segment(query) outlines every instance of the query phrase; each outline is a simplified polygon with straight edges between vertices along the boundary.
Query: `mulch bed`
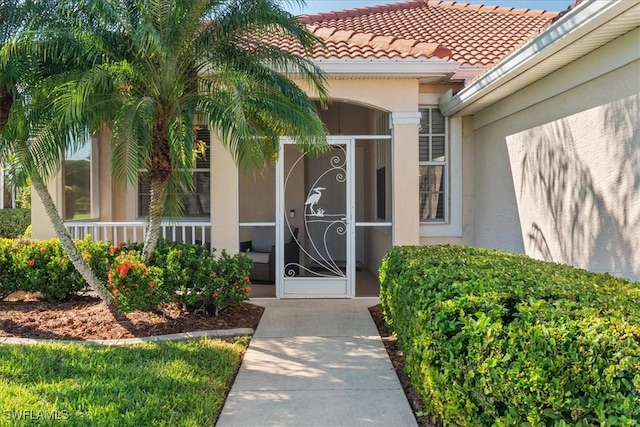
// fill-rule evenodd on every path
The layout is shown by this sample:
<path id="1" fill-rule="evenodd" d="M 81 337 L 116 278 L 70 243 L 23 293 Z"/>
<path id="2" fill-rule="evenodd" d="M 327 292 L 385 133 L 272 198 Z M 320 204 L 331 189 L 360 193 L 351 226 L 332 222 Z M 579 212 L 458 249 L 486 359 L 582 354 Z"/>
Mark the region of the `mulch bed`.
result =
<path id="1" fill-rule="evenodd" d="M 112 311 L 101 300 L 90 297 L 77 297 L 67 302 L 48 303 L 26 295 L 12 296 L 0 302 L 0 337 L 14 337 L 48 339 L 81 340 L 116 339 L 141 337 L 206 330 L 242 328 L 256 328 L 264 309 L 248 303 L 231 306 L 215 317 L 191 313 L 181 309 L 175 305 L 170 305 L 164 308 L 164 313 L 150 313 L 139 311 L 123 314 Z"/>

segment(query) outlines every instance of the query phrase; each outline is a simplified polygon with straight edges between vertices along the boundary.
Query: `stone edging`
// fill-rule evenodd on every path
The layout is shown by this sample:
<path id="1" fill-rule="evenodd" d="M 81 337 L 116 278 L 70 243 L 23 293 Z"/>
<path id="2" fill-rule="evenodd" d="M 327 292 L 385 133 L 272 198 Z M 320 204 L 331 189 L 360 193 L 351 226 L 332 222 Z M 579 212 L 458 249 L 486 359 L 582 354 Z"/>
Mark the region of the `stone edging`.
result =
<path id="1" fill-rule="evenodd" d="M 46 343 L 81 344 L 117 346 L 139 344 L 147 342 L 170 341 L 181 341 L 198 339 L 203 338 L 228 338 L 246 335 L 253 335 L 254 330 L 250 328 L 235 328 L 237 329 L 219 330 L 205 330 L 192 332 L 153 336 L 138 338 L 129 338 L 102 340 L 65 340 L 45 339 L 0 337 L 0 345 L 28 345 Z"/>

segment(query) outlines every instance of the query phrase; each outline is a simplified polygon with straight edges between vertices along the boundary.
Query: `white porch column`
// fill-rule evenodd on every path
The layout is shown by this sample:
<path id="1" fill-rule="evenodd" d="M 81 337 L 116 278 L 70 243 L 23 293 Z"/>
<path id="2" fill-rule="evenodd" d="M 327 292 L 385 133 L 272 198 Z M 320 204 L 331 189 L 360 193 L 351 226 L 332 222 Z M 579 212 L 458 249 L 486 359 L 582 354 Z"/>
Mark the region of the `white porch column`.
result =
<path id="1" fill-rule="evenodd" d="M 239 248 L 239 174 L 236 165 L 227 149 L 220 142 L 216 135 L 212 131 L 210 152 L 211 164 L 211 224 L 211 246 L 216 249 L 218 255 L 223 249 L 232 254 L 238 253 Z"/>
<path id="2" fill-rule="evenodd" d="M 392 187 L 393 237 L 392 242 L 393 246 L 402 245 L 418 245 L 420 241 L 419 214 L 419 162 L 418 157 L 419 147 L 418 128 L 421 116 L 419 111 L 411 111 L 407 112 L 395 112 L 391 113 L 392 137 L 392 156 L 393 174 Z"/>

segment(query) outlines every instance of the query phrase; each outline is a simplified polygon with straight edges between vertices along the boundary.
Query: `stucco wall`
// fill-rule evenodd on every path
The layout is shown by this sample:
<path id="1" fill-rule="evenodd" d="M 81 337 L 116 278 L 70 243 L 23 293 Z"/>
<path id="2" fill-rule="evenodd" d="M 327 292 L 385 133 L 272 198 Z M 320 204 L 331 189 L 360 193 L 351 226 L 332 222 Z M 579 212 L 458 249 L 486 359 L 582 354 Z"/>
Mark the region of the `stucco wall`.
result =
<path id="1" fill-rule="evenodd" d="M 475 245 L 525 253 L 537 258 L 566 263 L 596 271 L 606 271 L 636 280 L 640 279 L 640 96 L 640 61 L 635 61 L 576 87 L 569 88 L 544 101 L 534 104 L 475 130 Z M 510 105 L 521 105 L 528 95 L 541 91 L 568 75 L 579 75 L 602 54 L 602 50 L 592 53 L 475 116 L 478 122 L 486 122 L 486 118 L 508 110 Z M 622 39 L 600 49 L 638 49 L 632 36 L 627 43 Z"/>

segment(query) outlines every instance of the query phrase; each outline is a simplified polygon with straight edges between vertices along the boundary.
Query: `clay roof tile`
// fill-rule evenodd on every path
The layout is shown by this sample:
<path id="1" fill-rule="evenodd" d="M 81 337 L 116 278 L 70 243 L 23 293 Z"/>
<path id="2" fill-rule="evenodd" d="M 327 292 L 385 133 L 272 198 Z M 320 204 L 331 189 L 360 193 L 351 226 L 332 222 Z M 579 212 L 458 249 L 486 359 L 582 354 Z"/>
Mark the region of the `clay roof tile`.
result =
<path id="1" fill-rule="evenodd" d="M 450 58 L 463 64 L 473 65 L 479 63 L 494 64 L 523 43 L 547 27 L 559 14 L 554 12 L 534 11 L 528 9 L 490 6 L 451 1 L 411 0 L 405 2 L 304 16 L 299 19 L 327 44 L 330 57 L 344 58 L 353 57 L 431 57 Z M 334 45 L 338 42 L 345 44 L 345 49 L 338 51 Z M 328 55 L 324 49 L 314 51 L 314 55 Z M 281 46 L 289 47 L 286 42 L 278 41 Z"/>

